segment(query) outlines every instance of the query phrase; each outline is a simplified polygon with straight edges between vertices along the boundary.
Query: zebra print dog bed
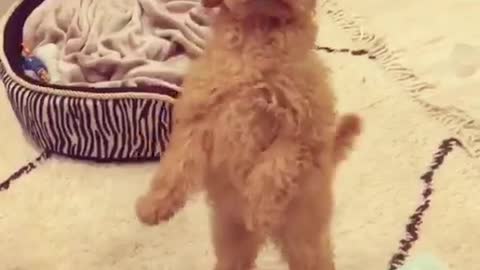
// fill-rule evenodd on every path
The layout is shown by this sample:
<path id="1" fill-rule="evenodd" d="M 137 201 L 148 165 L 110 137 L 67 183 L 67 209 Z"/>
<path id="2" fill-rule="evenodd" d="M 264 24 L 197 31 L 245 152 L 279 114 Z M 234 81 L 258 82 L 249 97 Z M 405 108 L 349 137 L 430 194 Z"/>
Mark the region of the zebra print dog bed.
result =
<path id="1" fill-rule="evenodd" d="M 50 152 L 74 158 L 106 162 L 113 161 L 137 161 L 158 159 L 165 148 L 171 128 L 171 114 L 174 100 L 178 93 L 172 89 L 159 87 L 143 88 L 106 88 L 70 87 L 45 84 L 35 81 L 24 75 L 22 67 L 22 30 L 28 16 L 44 0 L 23 0 L 13 7 L 2 20 L 1 28 L 3 34 L 0 39 L 0 77 L 4 84 L 9 101 L 23 129 L 38 146 Z"/>

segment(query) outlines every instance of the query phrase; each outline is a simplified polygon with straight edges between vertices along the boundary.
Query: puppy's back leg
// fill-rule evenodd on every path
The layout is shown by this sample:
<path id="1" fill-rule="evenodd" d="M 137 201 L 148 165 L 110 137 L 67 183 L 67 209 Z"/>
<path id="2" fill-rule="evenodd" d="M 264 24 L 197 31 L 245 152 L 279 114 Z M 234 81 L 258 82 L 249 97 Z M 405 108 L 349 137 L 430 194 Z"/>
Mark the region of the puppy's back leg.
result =
<path id="1" fill-rule="evenodd" d="M 213 241 L 215 252 L 217 259 L 215 270 L 249 270 L 254 269 L 255 261 L 262 244 L 264 243 L 264 239 L 253 232 L 247 231 L 246 226 L 239 221 L 232 218 L 230 214 L 215 210 L 213 217 L 212 216 Z"/>
<path id="2" fill-rule="evenodd" d="M 313 187 L 309 187 L 302 190 L 303 194 L 301 194 L 293 201 L 286 214 L 286 223 L 275 233 L 274 238 L 275 242 L 280 249 L 291 270 L 335 270 L 332 247 L 330 237 L 330 225 L 333 203 L 333 197 L 331 189 L 328 184 Z M 312 176 L 313 181 L 318 182 L 320 175 Z"/>
<path id="3" fill-rule="evenodd" d="M 277 239 L 278 245 L 280 246 L 283 256 L 287 262 L 290 270 L 335 270 L 329 229 L 326 227 L 316 223 L 319 227 L 314 230 L 310 230 L 306 229 L 302 230 L 304 223 L 298 220 L 292 220 L 288 225 L 292 229 L 284 231 L 284 235 Z M 296 228 L 292 227 L 299 226 Z"/>

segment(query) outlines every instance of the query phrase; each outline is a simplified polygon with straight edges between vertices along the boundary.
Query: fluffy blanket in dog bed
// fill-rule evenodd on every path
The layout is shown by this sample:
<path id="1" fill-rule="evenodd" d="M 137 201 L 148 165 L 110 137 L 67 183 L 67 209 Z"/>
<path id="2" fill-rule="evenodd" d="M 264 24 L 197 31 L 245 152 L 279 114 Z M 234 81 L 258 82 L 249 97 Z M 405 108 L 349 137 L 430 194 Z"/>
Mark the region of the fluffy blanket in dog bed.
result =
<path id="1" fill-rule="evenodd" d="M 50 75 L 55 83 L 81 86 L 102 87 L 134 87 L 148 85 L 165 85 L 169 87 L 179 87 L 192 58 L 201 54 L 209 31 L 209 17 L 206 9 L 202 8 L 198 0 L 175 0 L 171 1 L 161 0 L 75 0 L 66 2 L 62 0 L 44 0 L 29 16 L 24 27 L 24 43 L 40 58 L 46 60 Z"/>
<path id="2" fill-rule="evenodd" d="M 0 75 L 5 85 L 8 97 L 17 117 L 24 129 L 38 146 L 47 151 L 76 158 L 103 161 L 122 161 L 158 159 L 165 148 L 171 128 L 171 115 L 174 100 L 180 90 L 182 78 L 191 59 L 201 53 L 205 38 L 208 33 L 207 21 L 209 17 L 201 10 L 199 0 L 177 1 L 149 0 L 95 1 L 87 0 L 65 1 L 49 0 L 24 0 L 16 3 L 3 19 L 1 27 Z M 60 84 L 42 82 L 25 75 L 22 57 L 22 42 L 27 43 L 40 58 L 45 58 L 45 46 L 54 47 L 55 61 L 48 61 L 52 71 L 56 71 Z"/>

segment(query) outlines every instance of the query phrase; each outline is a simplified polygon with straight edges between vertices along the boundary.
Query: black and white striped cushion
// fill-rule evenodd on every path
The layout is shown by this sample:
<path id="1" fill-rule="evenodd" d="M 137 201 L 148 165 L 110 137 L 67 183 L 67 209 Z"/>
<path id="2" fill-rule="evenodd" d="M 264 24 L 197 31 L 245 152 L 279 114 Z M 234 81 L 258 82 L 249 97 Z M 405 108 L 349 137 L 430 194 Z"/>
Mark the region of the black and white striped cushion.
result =
<path id="1" fill-rule="evenodd" d="M 4 83 L 8 98 L 19 121 L 26 132 L 38 146 L 51 152 L 75 158 L 99 161 L 140 161 L 160 158 L 167 144 L 171 127 L 173 102 L 177 94 L 176 90 L 163 88 L 157 89 L 99 89 L 46 85 L 40 85 L 24 76 L 20 66 L 22 33 L 23 24 L 31 11 L 44 0 L 23 0 L 14 6 L 3 21 L 2 28 L 3 32 L 0 55 L 0 77 Z"/>
<path id="2" fill-rule="evenodd" d="M 77 158 L 105 161 L 134 160 L 151 159 L 158 158 L 165 148 L 171 128 L 171 118 L 172 104 L 167 101 L 129 98 L 117 99 L 92 99 L 77 97 L 64 97 L 33 91 L 23 86 L 11 78 L 2 67 L 0 75 L 5 85 L 8 97 L 14 111 L 23 128 L 40 147 L 53 152 Z"/>

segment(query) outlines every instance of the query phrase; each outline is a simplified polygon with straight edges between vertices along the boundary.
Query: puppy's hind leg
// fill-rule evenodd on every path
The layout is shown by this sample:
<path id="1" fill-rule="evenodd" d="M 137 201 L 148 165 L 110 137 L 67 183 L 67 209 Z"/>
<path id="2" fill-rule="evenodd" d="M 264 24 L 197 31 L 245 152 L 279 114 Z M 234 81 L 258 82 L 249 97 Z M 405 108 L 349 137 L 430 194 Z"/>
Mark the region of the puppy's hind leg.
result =
<path id="1" fill-rule="evenodd" d="M 305 227 L 303 222 L 299 220 L 291 219 L 287 226 L 290 227 L 282 232 L 284 235 L 280 236 L 277 240 L 283 255 L 287 262 L 290 270 L 335 270 L 335 267 L 333 259 L 333 254 L 329 232 L 327 228 L 323 224 L 319 224 L 311 221 L 311 225 Z M 315 224 L 319 227 L 317 228 L 310 227 Z"/>
<path id="2" fill-rule="evenodd" d="M 275 242 L 280 249 L 291 270 L 335 270 L 330 234 L 330 224 L 332 209 L 333 199 L 329 184 L 315 187 L 308 187 L 302 190 L 303 194 L 300 195 L 293 201 L 286 214 L 286 223 L 275 233 L 274 238 Z M 318 182 L 327 180 L 319 176 L 314 178 Z"/>
<path id="3" fill-rule="evenodd" d="M 219 212 L 215 212 L 212 222 L 213 232 L 213 241 L 217 262 L 214 270 L 250 270 L 254 268 L 256 259 L 259 251 L 264 241 L 262 237 L 254 232 L 251 232 L 247 230 L 245 225 L 239 220 L 232 219 L 230 215 Z"/>

